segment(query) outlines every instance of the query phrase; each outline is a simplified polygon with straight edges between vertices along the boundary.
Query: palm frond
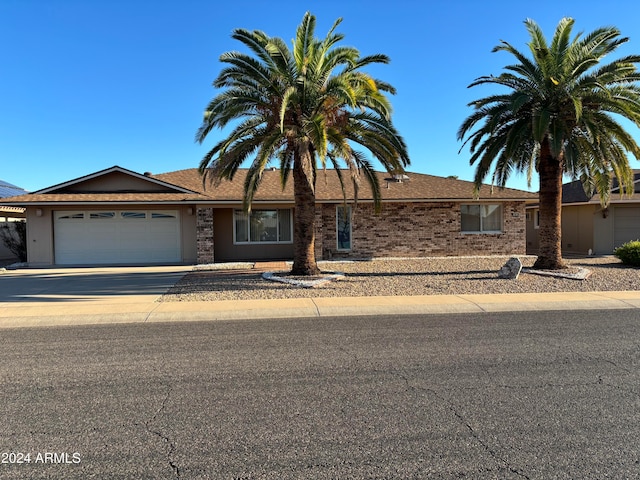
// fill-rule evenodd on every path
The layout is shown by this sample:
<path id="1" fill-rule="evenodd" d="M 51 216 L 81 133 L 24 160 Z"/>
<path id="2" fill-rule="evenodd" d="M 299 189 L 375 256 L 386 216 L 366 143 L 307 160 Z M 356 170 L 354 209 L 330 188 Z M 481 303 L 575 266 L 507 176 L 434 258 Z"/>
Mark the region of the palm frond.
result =
<path id="1" fill-rule="evenodd" d="M 488 84 L 507 89 L 511 94 L 496 94 L 470 102 L 473 111 L 462 123 L 457 133 L 463 149 L 469 147 L 471 164 L 476 165 L 475 183 L 478 187 L 490 173 L 493 182 L 502 186 L 513 172 L 524 172 L 530 179 L 540 160 L 542 141 L 550 146 L 552 156 L 562 162 L 565 171 L 574 175 L 600 175 L 592 184 L 601 186 L 606 175 L 625 177 L 628 166 L 627 153 L 640 159 L 640 151 L 633 137 L 611 118 L 611 114 L 627 118 L 640 126 L 640 76 L 637 70 L 640 59 L 639 55 L 628 55 L 610 63 L 602 63 L 603 58 L 627 41 L 615 27 L 603 27 L 585 35 L 579 33 L 572 39 L 573 19 L 565 18 L 559 22 L 549 45 L 539 26 L 532 20 L 526 20 L 525 25 L 530 37 L 529 46 L 531 59 L 503 40 L 492 51 L 511 53 L 519 62 L 506 66 L 505 71 L 498 76 L 482 76 L 471 83 L 470 87 Z"/>
<path id="2" fill-rule="evenodd" d="M 386 94 L 396 93 L 393 86 L 366 73 L 363 69 L 370 65 L 389 63 L 389 57 L 381 54 L 361 56 L 357 49 L 339 44 L 345 36 L 336 31 L 342 19 L 336 20 L 324 38 L 315 38 L 316 17 L 307 12 L 298 27 L 290 50 L 282 39 L 268 36 L 264 31 L 234 30 L 233 38 L 249 49 L 249 54 L 234 51 L 225 53 L 219 58 L 224 66 L 213 83 L 221 91 L 207 105 L 202 123 L 196 134 L 196 140 L 202 144 L 214 129 L 227 127 L 233 122 L 239 122 L 202 159 L 199 168 L 204 177 L 212 181 L 232 178 L 245 162 L 251 162 L 246 176 L 244 206 L 249 209 L 265 168 L 273 161 L 278 161 L 283 189 L 306 151 L 312 161 L 305 163 L 305 174 L 315 186 L 317 168 L 338 167 L 344 161 L 351 169 L 352 182 L 358 183 L 361 172 L 372 181 L 377 178 L 368 157 L 352 147 L 359 146 L 367 150 L 367 155 L 379 161 L 387 171 L 401 172 L 410 162 L 406 143 L 391 121 L 392 106 Z M 373 184 L 374 195 L 377 200 L 381 190 Z M 337 171 L 343 185 L 342 173 Z"/>

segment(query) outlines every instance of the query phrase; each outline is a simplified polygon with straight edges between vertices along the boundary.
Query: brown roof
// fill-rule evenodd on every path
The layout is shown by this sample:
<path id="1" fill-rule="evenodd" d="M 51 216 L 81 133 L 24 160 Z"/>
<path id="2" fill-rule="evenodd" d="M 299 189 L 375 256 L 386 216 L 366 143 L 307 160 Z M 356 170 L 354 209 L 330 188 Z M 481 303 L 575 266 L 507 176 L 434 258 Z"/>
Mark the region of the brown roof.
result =
<path id="1" fill-rule="evenodd" d="M 387 173 L 377 172 L 382 194 L 383 201 L 419 200 L 423 201 L 468 200 L 473 199 L 473 183 L 459 180 L 417 173 L 407 173 L 408 179 L 398 182 Z M 243 196 L 243 189 L 247 171 L 243 169 L 238 171 L 232 182 L 224 181 L 217 185 L 207 181 L 204 185 L 201 177 L 196 169 L 187 169 L 153 176 L 154 178 L 200 192 L 213 201 L 240 201 Z M 289 179 L 286 189 L 282 190 L 279 170 L 266 170 L 255 197 L 255 201 L 293 201 L 292 179 Z M 316 186 L 316 199 L 320 202 L 338 202 L 344 199 L 336 170 L 318 171 Z M 489 186 L 483 186 L 478 197 L 482 200 L 537 200 L 537 194 L 521 190 L 493 188 Z M 358 197 L 362 201 L 372 200 L 372 193 L 365 179 L 361 179 Z M 347 192 L 347 198 L 353 198 L 353 189 L 348 171 L 342 172 Z"/>
<path id="2" fill-rule="evenodd" d="M 596 192 L 589 197 L 585 191 L 582 183 L 579 179 L 562 185 L 562 204 L 594 203 L 600 204 L 600 197 Z M 636 186 L 634 194 L 630 196 L 625 195 L 621 197 L 619 183 L 616 177 L 613 180 L 611 188 L 610 203 L 640 202 L 640 193 L 638 187 L 638 183 L 640 183 L 640 170 L 634 170 L 634 183 Z"/>
<path id="3" fill-rule="evenodd" d="M 239 170 L 232 182 L 224 181 L 217 185 L 208 182 L 204 183 L 196 168 L 149 176 L 152 178 L 184 189 L 188 191 L 171 193 L 159 192 L 104 192 L 64 193 L 51 188 L 34 193 L 3 199 L 3 204 L 14 205 L 38 204 L 143 203 L 241 203 L 243 196 L 244 180 L 247 173 L 246 169 Z M 383 201 L 456 201 L 473 199 L 473 183 L 460 180 L 417 173 L 407 173 L 407 178 L 399 182 L 386 173 L 377 172 Z M 266 170 L 254 199 L 255 202 L 293 202 L 293 183 L 291 178 L 285 190 L 281 187 L 279 170 Z M 343 200 L 343 196 L 337 173 L 333 170 L 318 171 L 316 190 L 317 202 L 339 202 Z M 537 200 L 537 194 L 521 190 L 493 188 L 484 185 L 480 191 L 479 200 L 518 200 L 531 202 Z M 372 201 L 372 195 L 366 180 L 362 179 L 358 198 L 362 201 Z M 343 171 L 343 176 L 347 189 L 347 199 L 353 199 L 353 190 L 348 171 Z"/>

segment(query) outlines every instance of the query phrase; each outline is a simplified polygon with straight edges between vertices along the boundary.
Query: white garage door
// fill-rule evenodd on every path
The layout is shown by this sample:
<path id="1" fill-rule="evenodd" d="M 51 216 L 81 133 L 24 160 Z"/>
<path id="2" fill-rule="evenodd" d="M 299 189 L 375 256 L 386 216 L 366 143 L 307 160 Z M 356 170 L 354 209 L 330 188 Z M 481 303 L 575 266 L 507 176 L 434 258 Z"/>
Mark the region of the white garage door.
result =
<path id="1" fill-rule="evenodd" d="M 614 227 L 614 246 L 616 248 L 629 241 L 640 239 L 640 209 L 636 207 L 625 207 L 615 206 Z"/>
<path id="2" fill-rule="evenodd" d="M 144 210 L 103 210 L 99 211 L 54 211 L 54 226 L 55 264 L 123 264 L 177 262 L 181 260 L 179 217 L 178 211 Z"/>

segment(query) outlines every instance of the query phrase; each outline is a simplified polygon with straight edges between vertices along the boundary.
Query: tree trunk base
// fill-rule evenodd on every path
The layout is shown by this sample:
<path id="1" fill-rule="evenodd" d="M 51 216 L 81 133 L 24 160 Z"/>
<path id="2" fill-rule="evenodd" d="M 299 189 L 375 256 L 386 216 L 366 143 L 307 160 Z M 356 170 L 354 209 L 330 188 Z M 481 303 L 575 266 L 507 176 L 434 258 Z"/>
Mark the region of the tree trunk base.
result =
<path id="1" fill-rule="evenodd" d="M 538 257 L 532 268 L 534 269 L 547 270 L 560 270 L 568 268 L 568 265 L 561 259 L 555 259 L 543 257 Z"/>
<path id="2" fill-rule="evenodd" d="M 296 265 L 295 262 L 290 273 L 291 275 L 300 276 L 316 276 L 321 274 L 321 270 L 315 265 Z"/>

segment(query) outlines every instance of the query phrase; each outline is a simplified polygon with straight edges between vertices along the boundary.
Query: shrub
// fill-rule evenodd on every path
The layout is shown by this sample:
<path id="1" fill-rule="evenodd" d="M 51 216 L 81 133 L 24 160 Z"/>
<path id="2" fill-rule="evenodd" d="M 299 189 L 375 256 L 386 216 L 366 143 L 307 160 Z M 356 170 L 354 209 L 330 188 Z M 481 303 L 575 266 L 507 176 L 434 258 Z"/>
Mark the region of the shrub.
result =
<path id="1" fill-rule="evenodd" d="M 618 258 L 625 264 L 635 266 L 640 266 L 640 240 L 634 240 L 626 243 L 619 247 L 614 250 L 614 255 Z"/>
<path id="2" fill-rule="evenodd" d="M 4 225 L 0 225 L 0 239 L 11 252 L 18 257 L 20 262 L 27 262 L 26 221 L 16 221 L 18 222 L 5 223 Z"/>

